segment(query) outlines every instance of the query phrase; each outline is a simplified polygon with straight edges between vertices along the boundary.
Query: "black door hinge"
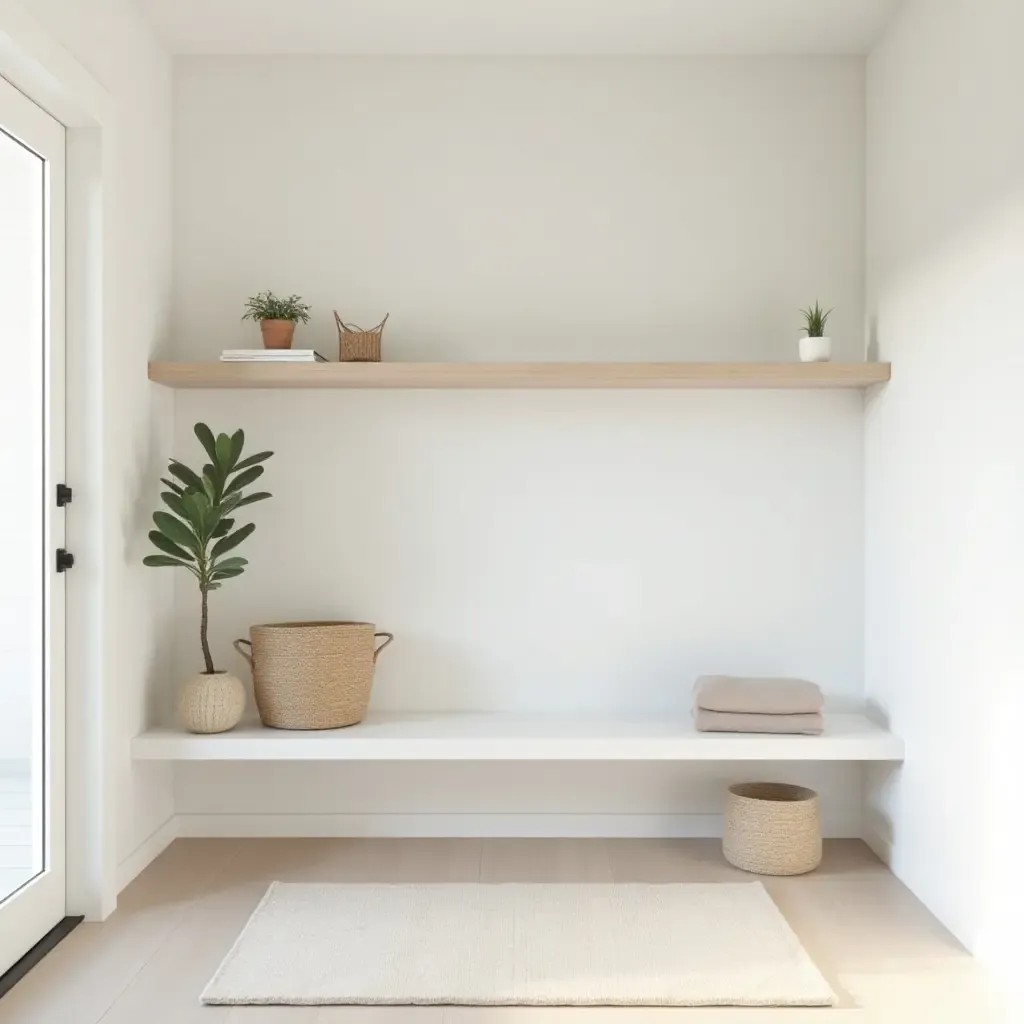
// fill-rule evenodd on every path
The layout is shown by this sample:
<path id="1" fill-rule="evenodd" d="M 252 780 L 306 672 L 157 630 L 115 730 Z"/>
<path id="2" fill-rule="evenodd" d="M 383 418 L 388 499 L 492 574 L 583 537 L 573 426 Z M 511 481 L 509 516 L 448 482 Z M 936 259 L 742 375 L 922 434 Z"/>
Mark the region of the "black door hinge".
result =
<path id="1" fill-rule="evenodd" d="M 73 491 L 71 487 L 63 483 L 58 483 L 56 489 L 56 501 L 57 507 L 64 507 L 73 502 Z"/>
<path id="2" fill-rule="evenodd" d="M 62 573 L 73 568 L 75 562 L 74 555 L 70 552 L 63 548 L 59 548 L 56 552 L 56 572 Z"/>

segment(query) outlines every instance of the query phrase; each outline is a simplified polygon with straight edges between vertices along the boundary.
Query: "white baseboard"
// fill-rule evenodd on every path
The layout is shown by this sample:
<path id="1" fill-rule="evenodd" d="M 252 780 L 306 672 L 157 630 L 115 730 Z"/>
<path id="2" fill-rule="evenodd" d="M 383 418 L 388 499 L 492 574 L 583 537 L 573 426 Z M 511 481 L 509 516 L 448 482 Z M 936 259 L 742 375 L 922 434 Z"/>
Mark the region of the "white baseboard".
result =
<path id="1" fill-rule="evenodd" d="M 118 894 L 129 884 L 179 836 L 180 818 L 174 814 L 165 822 L 118 865 L 116 873 L 116 887 Z"/>
<path id="2" fill-rule="evenodd" d="M 723 816 L 712 814 L 456 814 L 178 814 L 178 836 L 195 838 L 295 837 L 370 837 L 415 838 L 472 837 L 493 838 L 720 838 L 723 831 Z M 859 813 L 826 817 L 822 829 L 826 838 L 859 838 L 861 834 Z"/>

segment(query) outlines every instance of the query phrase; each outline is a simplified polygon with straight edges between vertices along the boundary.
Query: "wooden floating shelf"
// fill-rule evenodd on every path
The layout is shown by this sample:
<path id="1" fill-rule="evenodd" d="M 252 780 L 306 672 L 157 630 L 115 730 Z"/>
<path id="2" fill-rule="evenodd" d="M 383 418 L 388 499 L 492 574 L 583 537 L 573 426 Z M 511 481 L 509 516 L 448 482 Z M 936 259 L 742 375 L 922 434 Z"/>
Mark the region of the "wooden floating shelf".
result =
<path id="1" fill-rule="evenodd" d="M 557 718 L 451 713 L 378 713 L 347 729 L 307 732 L 277 730 L 250 723 L 217 735 L 195 735 L 176 728 L 156 728 L 138 735 L 131 744 L 134 760 L 179 761 L 567 761 L 902 761 L 904 742 L 861 714 L 826 714 L 823 736 L 746 735 L 696 732 L 688 717 L 637 720 Z"/>
<path id="2" fill-rule="evenodd" d="M 286 364 L 153 362 L 149 364 L 149 380 L 174 388 L 197 389 L 569 389 L 858 389 L 890 381 L 890 363 L 514 363 L 296 363 Z"/>

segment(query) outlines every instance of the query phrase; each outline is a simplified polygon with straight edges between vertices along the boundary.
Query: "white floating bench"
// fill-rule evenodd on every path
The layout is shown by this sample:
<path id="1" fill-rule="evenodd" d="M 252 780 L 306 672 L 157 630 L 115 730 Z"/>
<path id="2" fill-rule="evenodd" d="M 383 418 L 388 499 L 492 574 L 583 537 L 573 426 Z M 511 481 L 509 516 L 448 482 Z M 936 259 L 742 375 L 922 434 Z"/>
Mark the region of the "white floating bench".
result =
<path id="1" fill-rule="evenodd" d="M 131 753 L 135 760 L 177 761 L 456 761 L 559 761 L 902 761 L 904 753 L 903 741 L 861 714 L 826 714 L 823 736 L 746 735 L 696 732 L 688 718 L 628 719 L 561 718 L 500 714 L 432 713 L 371 713 L 363 723 L 345 729 L 309 732 L 268 729 L 257 723 L 240 725 L 230 732 L 213 735 L 194 735 L 177 728 L 155 728 L 134 738 Z"/>

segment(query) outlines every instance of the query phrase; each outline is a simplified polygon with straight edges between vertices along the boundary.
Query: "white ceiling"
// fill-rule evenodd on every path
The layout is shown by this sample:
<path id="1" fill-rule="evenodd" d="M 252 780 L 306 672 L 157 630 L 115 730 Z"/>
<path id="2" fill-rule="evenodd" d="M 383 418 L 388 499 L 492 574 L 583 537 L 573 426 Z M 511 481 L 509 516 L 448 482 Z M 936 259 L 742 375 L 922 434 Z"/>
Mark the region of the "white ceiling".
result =
<path id="1" fill-rule="evenodd" d="M 175 53 L 486 54 L 858 54 L 868 52 L 901 0 L 137 0 Z"/>

